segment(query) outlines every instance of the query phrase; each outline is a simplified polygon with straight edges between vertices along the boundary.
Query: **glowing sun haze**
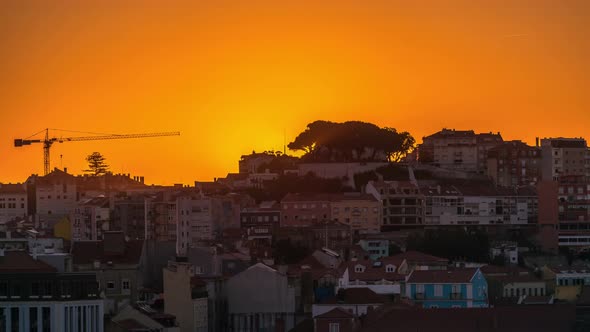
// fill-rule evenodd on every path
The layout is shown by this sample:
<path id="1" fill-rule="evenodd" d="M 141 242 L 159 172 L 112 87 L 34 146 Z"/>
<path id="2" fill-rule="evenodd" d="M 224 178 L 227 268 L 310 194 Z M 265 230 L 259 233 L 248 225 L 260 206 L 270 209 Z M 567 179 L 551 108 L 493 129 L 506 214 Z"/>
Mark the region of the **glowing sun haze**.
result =
<path id="1" fill-rule="evenodd" d="M 271 149 L 282 150 L 284 133 L 289 143 L 309 122 L 319 119 L 337 121 L 360 120 L 411 132 L 417 140 L 444 127 L 502 132 L 504 139 L 522 139 L 532 144 L 535 136 L 587 136 L 590 123 L 588 88 L 590 81 L 589 1 L 436 1 L 159 1 L 33 1 L 9 0 L 0 3 L 0 182 L 23 181 L 32 173 L 42 173 L 42 148 L 39 144 L 17 149 L 12 146 L 13 138 L 24 138 L 46 127 L 105 133 L 133 133 L 180 130 L 183 136 L 134 140 L 75 142 L 53 145 L 52 167 L 64 166 L 77 173 L 86 167 L 85 156 L 96 150 L 106 156 L 112 171 L 144 175 L 148 183 L 191 183 L 195 180 L 207 180 L 236 171 L 240 154 Z"/>

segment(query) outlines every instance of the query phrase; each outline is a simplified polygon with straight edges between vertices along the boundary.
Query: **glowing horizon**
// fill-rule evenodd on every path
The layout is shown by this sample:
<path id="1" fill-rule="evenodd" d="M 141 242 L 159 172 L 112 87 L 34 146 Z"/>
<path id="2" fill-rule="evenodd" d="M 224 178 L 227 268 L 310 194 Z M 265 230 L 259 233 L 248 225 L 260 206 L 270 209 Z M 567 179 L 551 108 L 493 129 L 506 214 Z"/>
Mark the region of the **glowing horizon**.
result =
<path id="1" fill-rule="evenodd" d="M 167 6 L 146 2 L 75 2 L 7 1 L 0 4 L 0 38 L 4 47 L 0 55 L 0 157 L 0 182 L 22 182 L 32 173 L 43 174 L 42 145 L 14 148 L 13 139 L 26 137 L 46 127 L 80 131 L 118 134 L 181 131 L 181 136 L 135 140 L 72 142 L 52 147 L 52 167 L 66 167 L 75 174 L 86 167 L 85 156 L 96 150 L 104 154 L 113 172 L 144 176 L 147 183 L 170 184 L 209 180 L 237 171 L 239 156 L 253 151 L 283 150 L 284 136 L 288 144 L 310 122 L 320 119 L 334 121 L 360 120 L 412 133 L 416 141 L 445 127 L 480 132 L 500 132 L 505 140 L 519 139 L 533 145 L 536 137 L 590 137 L 590 103 L 585 89 L 590 83 L 590 42 L 585 36 L 590 8 L 588 1 L 518 1 L 506 3 L 489 3 L 460 0 L 444 2 L 424 0 L 418 3 L 407 1 L 372 2 L 336 1 L 281 3 L 262 1 L 241 3 L 220 1 L 192 3 L 179 0 Z"/>

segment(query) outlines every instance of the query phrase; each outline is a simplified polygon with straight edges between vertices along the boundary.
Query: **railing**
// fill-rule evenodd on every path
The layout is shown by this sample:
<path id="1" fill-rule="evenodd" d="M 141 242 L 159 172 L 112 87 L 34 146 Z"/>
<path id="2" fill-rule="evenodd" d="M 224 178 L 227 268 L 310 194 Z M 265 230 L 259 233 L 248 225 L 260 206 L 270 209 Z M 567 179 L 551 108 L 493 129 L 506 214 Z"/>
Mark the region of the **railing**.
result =
<path id="1" fill-rule="evenodd" d="M 451 293 L 451 299 L 455 300 L 460 299 L 462 299 L 462 294 L 460 293 Z"/>
<path id="2" fill-rule="evenodd" d="M 416 292 L 415 297 L 417 300 L 421 300 L 425 299 L 425 294 L 423 293 L 417 293 Z"/>

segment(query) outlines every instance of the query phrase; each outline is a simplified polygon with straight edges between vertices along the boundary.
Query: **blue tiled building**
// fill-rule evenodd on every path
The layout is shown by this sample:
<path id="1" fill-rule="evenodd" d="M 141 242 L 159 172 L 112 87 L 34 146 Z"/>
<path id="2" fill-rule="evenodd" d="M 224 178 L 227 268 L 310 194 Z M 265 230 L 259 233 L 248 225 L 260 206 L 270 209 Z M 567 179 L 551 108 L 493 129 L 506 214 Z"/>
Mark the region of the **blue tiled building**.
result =
<path id="1" fill-rule="evenodd" d="M 488 290 L 487 281 L 479 269 L 459 269 L 457 270 L 428 270 L 424 271 L 416 270 L 409 275 L 406 280 L 406 296 L 411 300 L 423 306 L 425 308 L 457 308 L 488 307 Z"/>

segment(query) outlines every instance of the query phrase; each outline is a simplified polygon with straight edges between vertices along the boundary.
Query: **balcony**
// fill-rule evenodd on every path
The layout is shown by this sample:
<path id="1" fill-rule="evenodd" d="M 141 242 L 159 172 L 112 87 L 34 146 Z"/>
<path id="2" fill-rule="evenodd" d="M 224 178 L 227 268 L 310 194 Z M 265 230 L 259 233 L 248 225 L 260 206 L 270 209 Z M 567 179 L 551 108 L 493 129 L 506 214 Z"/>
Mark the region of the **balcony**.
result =
<path id="1" fill-rule="evenodd" d="M 418 300 L 423 300 L 425 299 L 425 295 L 422 291 L 422 293 L 416 293 L 415 295 L 415 299 Z"/>
<path id="2" fill-rule="evenodd" d="M 454 300 L 458 300 L 463 299 L 463 297 L 461 293 L 451 293 L 450 296 L 451 299 Z"/>

